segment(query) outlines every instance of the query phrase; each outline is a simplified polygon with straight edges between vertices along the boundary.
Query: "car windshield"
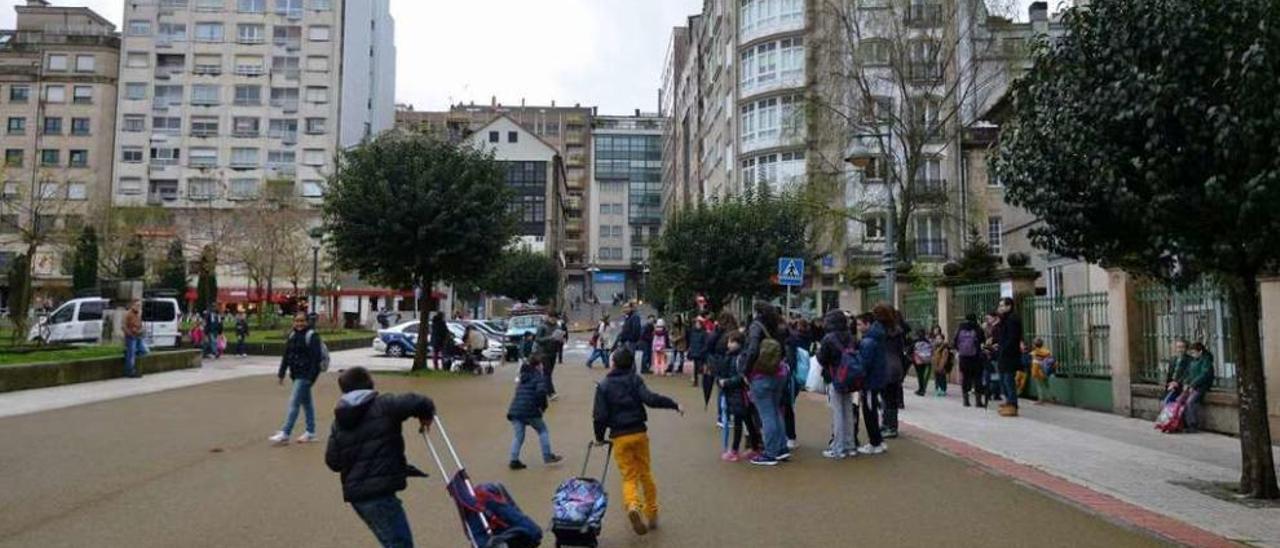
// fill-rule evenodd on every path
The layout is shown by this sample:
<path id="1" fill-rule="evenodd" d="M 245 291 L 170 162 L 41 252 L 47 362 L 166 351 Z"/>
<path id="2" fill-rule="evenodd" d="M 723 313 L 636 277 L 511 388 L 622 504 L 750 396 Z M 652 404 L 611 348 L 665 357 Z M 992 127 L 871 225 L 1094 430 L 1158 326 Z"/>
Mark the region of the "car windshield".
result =
<path id="1" fill-rule="evenodd" d="M 509 322 L 510 328 L 517 329 L 524 329 L 535 328 L 543 322 L 542 317 L 538 315 L 528 315 L 526 316 L 519 316 L 511 318 Z"/>

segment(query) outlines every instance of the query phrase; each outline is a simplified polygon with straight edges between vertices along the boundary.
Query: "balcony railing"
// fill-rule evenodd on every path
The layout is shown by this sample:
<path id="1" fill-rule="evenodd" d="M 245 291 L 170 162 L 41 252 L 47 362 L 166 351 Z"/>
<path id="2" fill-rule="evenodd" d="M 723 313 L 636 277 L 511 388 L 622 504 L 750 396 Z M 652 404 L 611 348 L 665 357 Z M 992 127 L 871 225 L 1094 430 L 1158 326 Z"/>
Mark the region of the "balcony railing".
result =
<path id="1" fill-rule="evenodd" d="M 253 65 L 237 65 L 235 68 L 235 74 L 241 76 L 249 76 L 254 77 L 264 75 L 265 71 L 264 67 Z"/>
<path id="2" fill-rule="evenodd" d="M 216 76 L 222 74 L 222 69 L 221 65 L 202 65 L 198 64 L 193 67 L 192 73 L 195 75 L 199 75 Z"/>
<path id="3" fill-rule="evenodd" d="M 941 68 L 937 63 L 929 62 L 913 62 L 908 65 L 908 76 L 911 81 L 917 83 L 926 83 L 935 81 L 941 79 Z"/>
<path id="4" fill-rule="evenodd" d="M 301 40 L 281 39 L 273 39 L 273 44 L 278 47 L 283 47 L 290 50 L 296 50 L 301 48 Z"/>
<path id="5" fill-rule="evenodd" d="M 912 186 L 910 194 L 911 198 L 918 203 L 925 204 L 929 204 L 942 202 L 946 201 L 947 183 L 945 179 L 926 179 L 917 178 Z"/>

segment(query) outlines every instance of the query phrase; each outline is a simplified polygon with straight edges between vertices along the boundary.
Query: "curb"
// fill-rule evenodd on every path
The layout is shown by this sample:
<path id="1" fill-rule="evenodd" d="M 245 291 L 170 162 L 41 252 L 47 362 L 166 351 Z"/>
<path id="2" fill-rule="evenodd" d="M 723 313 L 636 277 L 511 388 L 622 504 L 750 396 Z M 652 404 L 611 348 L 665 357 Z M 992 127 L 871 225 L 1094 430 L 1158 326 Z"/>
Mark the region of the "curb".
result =
<path id="1" fill-rule="evenodd" d="M 1219 547 L 1239 547 L 1238 543 L 1214 533 L 1072 482 L 1029 465 L 1019 463 L 971 444 L 928 431 L 902 421 L 903 430 L 913 438 L 933 448 L 979 465 L 986 469 L 1047 493 L 1084 509 L 1105 519 L 1152 534 L 1163 539 L 1188 546 Z"/>

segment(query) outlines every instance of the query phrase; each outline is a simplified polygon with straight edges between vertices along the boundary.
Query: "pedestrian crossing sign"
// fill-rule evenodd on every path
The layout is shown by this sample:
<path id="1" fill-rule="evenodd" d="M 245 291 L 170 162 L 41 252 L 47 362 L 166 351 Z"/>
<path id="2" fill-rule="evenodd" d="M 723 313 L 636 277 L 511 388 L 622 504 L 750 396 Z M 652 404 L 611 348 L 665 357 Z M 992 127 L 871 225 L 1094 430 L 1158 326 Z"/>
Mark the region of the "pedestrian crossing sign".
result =
<path id="1" fill-rule="evenodd" d="M 800 258 L 784 257 L 780 257 L 778 263 L 778 284 L 785 286 L 802 286 L 804 275 L 804 260 Z"/>

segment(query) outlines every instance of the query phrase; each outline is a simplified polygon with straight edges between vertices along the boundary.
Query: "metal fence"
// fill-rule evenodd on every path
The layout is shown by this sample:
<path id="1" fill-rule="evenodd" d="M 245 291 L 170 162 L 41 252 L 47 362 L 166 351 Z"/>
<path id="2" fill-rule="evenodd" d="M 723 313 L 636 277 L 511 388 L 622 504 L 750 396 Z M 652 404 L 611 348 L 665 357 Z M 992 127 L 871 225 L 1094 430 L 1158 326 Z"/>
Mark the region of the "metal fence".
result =
<path id="1" fill-rule="evenodd" d="M 1164 380 L 1174 341 L 1180 338 L 1186 339 L 1189 343 L 1202 342 L 1213 355 L 1215 374 L 1214 389 L 1234 389 L 1236 385 L 1236 357 L 1231 344 L 1230 315 L 1224 292 L 1215 284 L 1203 282 L 1185 290 L 1174 291 L 1165 286 L 1153 283 L 1138 289 L 1139 325 L 1138 341 L 1142 346 L 1142 360 L 1136 368 L 1136 381 L 1161 384 Z"/>
<path id="2" fill-rule="evenodd" d="M 904 294 L 904 319 L 912 326 L 917 329 L 923 329 L 928 333 L 937 322 L 937 291 L 931 287 L 923 290 L 914 290 Z"/>
<path id="3" fill-rule="evenodd" d="M 1059 374 L 1065 376 L 1110 378 L 1111 366 L 1109 359 L 1110 332 L 1107 292 L 1080 295 L 1066 298 L 1036 297 L 1024 299 L 1020 305 L 1024 331 L 1024 339 L 1030 347 L 1036 338 L 1042 339 L 1055 357 Z"/>
<path id="4" fill-rule="evenodd" d="M 952 299 L 952 309 L 956 312 L 952 313 L 952 325 L 946 327 L 948 333 L 954 333 L 966 316 L 970 314 L 976 315 L 980 323 L 983 315 L 996 309 L 1001 296 L 1001 285 L 997 283 L 958 286 L 954 288 Z"/>
<path id="5" fill-rule="evenodd" d="M 862 293 L 862 304 L 863 312 L 868 312 L 872 310 L 877 303 L 883 302 L 888 303 L 889 300 L 881 285 L 878 284 L 873 286 L 866 286 L 861 289 Z"/>

